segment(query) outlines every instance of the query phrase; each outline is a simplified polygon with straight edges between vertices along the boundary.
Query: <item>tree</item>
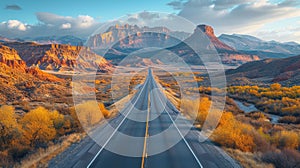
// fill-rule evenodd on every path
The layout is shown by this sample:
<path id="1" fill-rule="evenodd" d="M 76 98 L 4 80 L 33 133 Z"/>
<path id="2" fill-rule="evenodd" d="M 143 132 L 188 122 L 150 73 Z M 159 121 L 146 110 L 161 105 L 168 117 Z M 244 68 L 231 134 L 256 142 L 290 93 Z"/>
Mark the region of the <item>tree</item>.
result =
<path id="1" fill-rule="evenodd" d="M 60 114 L 58 111 L 54 111 L 49 113 L 50 117 L 51 121 L 52 119 L 53 125 L 55 129 L 59 135 L 63 135 L 65 133 L 64 126 L 66 124 L 64 115 Z"/>
<path id="2" fill-rule="evenodd" d="M 24 136 L 26 140 L 30 142 L 30 147 L 38 146 L 42 144 L 44 144 L 55 138 L 56 134 L 56 132 L 53 121 L 51 117 L 51 112 L 50 112 L 46 109 L 42 107 L 39 107 L 33 110 L 32 110 L 26 114 L 24 116 L 21 120 L 22 125 L 24 130 Z"/>
<path id="3" fill-rule="evenodd" d="M 20 137 L 20 128 L 17 122 L 15 117 L 14 108 L 11 106 L 3 105 L 5 106 L 0 107 L 0 149 L 2 149 L 2 150 L 6 148 L 15 140 L 19 137 Z"/>

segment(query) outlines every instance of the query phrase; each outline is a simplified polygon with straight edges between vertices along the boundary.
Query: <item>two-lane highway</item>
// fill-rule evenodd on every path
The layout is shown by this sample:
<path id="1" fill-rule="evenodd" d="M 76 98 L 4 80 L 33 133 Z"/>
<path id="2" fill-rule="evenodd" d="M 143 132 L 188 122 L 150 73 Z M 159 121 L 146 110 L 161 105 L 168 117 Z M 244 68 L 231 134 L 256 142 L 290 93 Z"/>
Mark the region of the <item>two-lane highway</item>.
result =
<path id="1" fill-rule="evenodd" d="M 66 161 L 71 162 L 68 167 L 126 168 L 213 168 L 240 167 L 239 164 L 220 149 L 208 141 L 204 142 L 199 141 L 200 135 L 199 131 L 193 127 L 189 121 L 185 119 L 166 97 L 162 91 L 161 87 L 154 79 L 151 69 L 149 69 L 147 77 L 143 85 L 140 89 L 126 105 L 119 115 L 103 126 L 93 132 L 94 136 L 98 143 L 101 142 L 102 146 L 96 145 L 90 145 L 88 149 L 83 147 L 79 155 Z M 113 132 L 108 129 L 108 125 L 116 129 Z"/>

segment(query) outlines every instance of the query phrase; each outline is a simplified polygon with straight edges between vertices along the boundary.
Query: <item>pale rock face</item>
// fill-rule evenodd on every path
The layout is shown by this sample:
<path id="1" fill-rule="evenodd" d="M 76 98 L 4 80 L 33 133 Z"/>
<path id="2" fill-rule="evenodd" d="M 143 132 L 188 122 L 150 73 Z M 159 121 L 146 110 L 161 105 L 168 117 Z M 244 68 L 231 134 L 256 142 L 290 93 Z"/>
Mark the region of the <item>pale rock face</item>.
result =
<path id="1" fill-rule="evenodd" d="M 139 27 L 135 25 L 134 26 L 126 24 L 124 25 L 119 25 L 111 26 L 107 31 L 103 33 L 97 34 L 89 38 L 86 45 L 95 48 L 104 48 L 113 45 L 117 45 L 116 48 L 143 48 L 153 46 L 162 47 L 167 46 L 173 43 L 174 43 L 174 39 L 170 38 L 171 32 L 169 29 L 162 27 L 148 28 L 150 27 Z"/>

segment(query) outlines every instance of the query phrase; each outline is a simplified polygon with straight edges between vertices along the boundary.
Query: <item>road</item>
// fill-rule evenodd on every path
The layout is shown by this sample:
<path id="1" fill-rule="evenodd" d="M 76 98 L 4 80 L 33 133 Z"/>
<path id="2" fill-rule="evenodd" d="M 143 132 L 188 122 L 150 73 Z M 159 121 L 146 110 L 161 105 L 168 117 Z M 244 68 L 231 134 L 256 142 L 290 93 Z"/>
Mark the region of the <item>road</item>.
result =
<path id="1" fill-rule="evenodd" d="M 72 150 L 65 153 L 69 157 L 62 157 L 58 162 L 49 167 L 75 167 L 108 168 L 223 168 L 240 167 L 238 163 L 230 157 L 223 151 L 214 145 L 209 141 L 202 142 L 198 141 L 201 136 L 198 130 L 193 127 L 189 121 L 185 119 L 166 97 L 162 91 L 161 87 L 155 80 L 151 70 L 149 69 L 147 78 L 142 86 L 120 113 L 120 114 L 106 124 L 93 131 L 93 138 L 97 140 L 98 144 L 88 138 Z M 135 142 L 123 135 L 128 135 L 136 138 Z M 110 126 L 116 129 L 112 132 L 109 128 Z"/>

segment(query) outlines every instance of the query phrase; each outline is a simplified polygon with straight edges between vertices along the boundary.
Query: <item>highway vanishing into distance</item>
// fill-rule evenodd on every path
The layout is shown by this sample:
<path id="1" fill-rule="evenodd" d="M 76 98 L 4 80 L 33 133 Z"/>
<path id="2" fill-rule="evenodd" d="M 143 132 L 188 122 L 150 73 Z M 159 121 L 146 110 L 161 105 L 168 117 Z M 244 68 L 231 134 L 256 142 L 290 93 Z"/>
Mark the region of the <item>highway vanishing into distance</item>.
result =
<path id="1" fill-rule="evenodd" d="M 191 123 L 183 116 L 180 113 L 165 96 L 160 85 L 155 80 L 151 69 L 149 69 L 147 78 L 144 83 L 137 92 L 125 106 L 123 110 L 114 118 L 105 124 L 93 131 L 93 140 L 88 137 L 78 144 L 72 147 L 61 154 L 54 160 L 50 162 L 49 167 L 70 167 L 111 168 L 224 168 L 241 167 L 237 162 L 230 157 L 223 151 L 208 141 L 200 142 L 201 135 L 199 131 L 193 127 L 191 127 Z M 114 131 L 108 128 L 114 127 Z"/>

